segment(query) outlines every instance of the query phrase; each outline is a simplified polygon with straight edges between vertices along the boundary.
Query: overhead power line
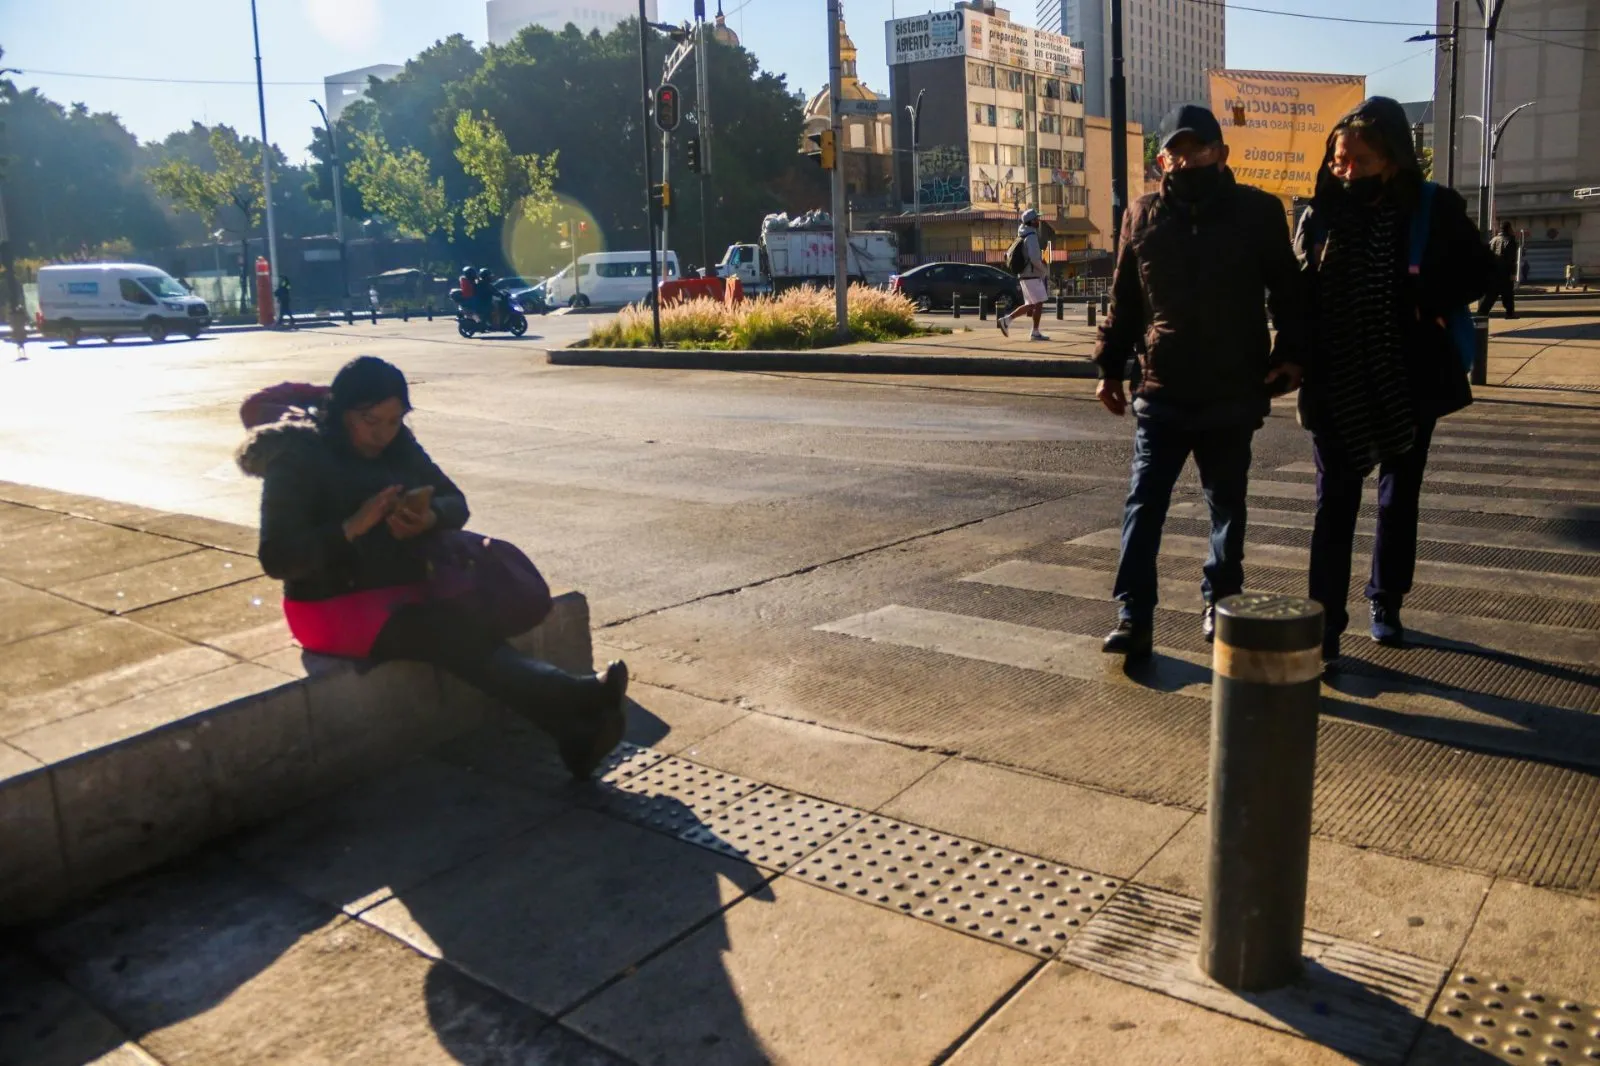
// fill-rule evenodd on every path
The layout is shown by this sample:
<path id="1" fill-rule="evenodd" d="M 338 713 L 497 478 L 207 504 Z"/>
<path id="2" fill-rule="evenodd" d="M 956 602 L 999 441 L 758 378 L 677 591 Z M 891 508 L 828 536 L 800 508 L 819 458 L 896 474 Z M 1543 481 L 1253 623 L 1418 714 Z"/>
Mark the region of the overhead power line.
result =
<path id="1" fill-rule="evenodd" d="M 19 68 L 16 73 L 31 76 L 45 76 L 131 82 L 184 85 L 241 86 L 255 87 L 256 82 L 251 80 L 185 79 L 91 73 Z M 320 81 L 266 81 L 265 85 L 298 87 L 315 86 L 320 87 L 326 83 Z M 357 84 L 353 82 L 337 84 Z"/>

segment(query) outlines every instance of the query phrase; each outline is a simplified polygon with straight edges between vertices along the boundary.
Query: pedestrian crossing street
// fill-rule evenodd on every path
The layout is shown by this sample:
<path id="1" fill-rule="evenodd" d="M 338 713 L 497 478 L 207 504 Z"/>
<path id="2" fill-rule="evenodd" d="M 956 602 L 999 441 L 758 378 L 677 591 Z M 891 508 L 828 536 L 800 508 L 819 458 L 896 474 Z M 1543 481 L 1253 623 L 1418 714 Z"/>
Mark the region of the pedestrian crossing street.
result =
<path id="1" fill-rule="evenodd" d="M 1382 649 L 1366 639 L 1363 587 L 1375 512 L 1372 479 L 1357 535 L 1345 667 L 1324 692 L 1377 723 L 1402 721 L 1411 734 L 1455 737 L 1455 727 L 1490 726 L 1498 749 L 1600 766 L 1600 741 L 1590 735 L 1591 715 L 1600 712 L 1600 413 L 1582 409 L 1482 404 L 1444 422 L 1434 440 L 1421 508 L 1416 588 L 1404 607 L 1408 648 Z M 1126 668 L 1100 651 L 1100 642 L 1116 613 L 1110 597 L 1121 532 L 1114 526 L 1040 546 L 958 577 L 945 587 L 815 626 L 838 638 L 1090 682 L 1112 689 L 1209 700 L 1210 650 L 1199 637 L 1199 566 L 1207 551 L 1208 514 L 1197 493 L 1175 498 L 1163 538 L 1156 657 L 1145 666 Z M 1245 561 L 1247 589 L 1304 594 L 1314 503 L 1314 469 L 1308 461 L 1254 469 Z"/>

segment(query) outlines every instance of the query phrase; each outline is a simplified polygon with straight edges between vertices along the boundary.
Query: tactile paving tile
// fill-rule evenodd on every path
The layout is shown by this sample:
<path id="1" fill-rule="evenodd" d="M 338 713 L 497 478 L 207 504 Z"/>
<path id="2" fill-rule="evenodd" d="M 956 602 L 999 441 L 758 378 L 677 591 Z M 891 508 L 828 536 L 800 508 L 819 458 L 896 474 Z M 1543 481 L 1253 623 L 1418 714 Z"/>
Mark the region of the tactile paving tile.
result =
<path id="1" fill-rule="evenodd" d="M 1092 872 L 1071 869 L 1047 860 L 962 839 L 939 831 L 871 815 L 788 872 L 806 882 L 1030 954 L 1052 958 L 1116 891 L 1121 883 Z"/>
<path id="2" fill-rule="evenodd" d="M 1424 1024 L 1423 1015 L 1445 976 L 1446 968 L 1415 957 L 1307 931 L 1302 936 L 1307 965 L 1301 978 L 1285 988 L 1263 993 L 1237 993 L 1210 980 L 1199 968 L 1201 901 L 1130 883 L 1069 942 L 1061 958 L 1073 965 L 1268 1027 L 1300 1035 L 1366 1063 L 1399 1065 Z"/>
<path id="3" fill-rule="evenodd" d="M 681 839 L 774 870 L 784 870 L 793 866 L 867 816 L 863 811 L 767 786 L 735 802 L 726 811 L 680 833 Z"/>
<path id="4" fill-rule="evenodd" d="M 598 803 L 604 810 L 649 828 L 676 835 L 721 814 L 738 799 L 762 787 L 762 783 L 701 765 L 673 756 L 665 756 L 649 762 L 639 758 L 602 777 Z"/>
<path id="5" fill-rule="evenodd" d="M 1431 1026 L 1412 1061 L 1419 1066 L 1484 1066 L 1490 1061 L 1546 1066 L 1593 1066 L 1600 1061 L 1600 1006 L 1553 995 L 1515 980 L 1459 971 L 1451 976 L 1429 1019 Z"/>
<path id="6" fill-rule="evenodd" d="M 614 786 L 635 776 L 665 758 L 664 754 L 649 748 L 623 742 L 602 762 L 595 772 L 595 778 L 600 784 Z"/>

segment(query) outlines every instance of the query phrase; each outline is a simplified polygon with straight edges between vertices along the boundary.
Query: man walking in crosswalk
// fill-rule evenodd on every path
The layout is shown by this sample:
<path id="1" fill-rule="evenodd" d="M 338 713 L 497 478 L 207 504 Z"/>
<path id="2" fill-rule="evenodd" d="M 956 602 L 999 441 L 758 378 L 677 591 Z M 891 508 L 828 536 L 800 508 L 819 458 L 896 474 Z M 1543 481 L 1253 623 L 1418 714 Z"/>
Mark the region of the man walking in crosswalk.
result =
<path id="1" fill-rule="evenodd" d="M 1211 518 L 1210 552 L 1203 568 L 1204 636 L 1214 637 L 1214 603 L 1242 590 L 1247 488 L 1252 438 L 1270 408 L 1270 397 L 1297 388 L 1307 337 L 1301 282 L 1284 211 L 1278 199 L 1234 180 L 1221 127 L 1210 110 L 1186 104 L 1172 111 L 1162 123 L 1160 161 L 1164 174 L 1161 191 L 1139 199 L 1124 217 L 1108 315 L 1100 328 L 1095 358 L 1101 376 L 1096 397 L 1116 416 L 1129 409 L 1123 381 L 1128 363 L 1137 353 L 1142 375 L 1132 403 L 1136 424 L 1131 490 L 1126 503 L 1114 595 L 1119 604 L 1119 623 L 1103 643 L 1105 652 L 1140 657 L 1151 654 L 1157 593 L 1157 557 L 1173 486 L 1188 456 L 1193 453 Z M 1266 322 L 1268 308 L 1279 331 L 1275 350 Z"/>

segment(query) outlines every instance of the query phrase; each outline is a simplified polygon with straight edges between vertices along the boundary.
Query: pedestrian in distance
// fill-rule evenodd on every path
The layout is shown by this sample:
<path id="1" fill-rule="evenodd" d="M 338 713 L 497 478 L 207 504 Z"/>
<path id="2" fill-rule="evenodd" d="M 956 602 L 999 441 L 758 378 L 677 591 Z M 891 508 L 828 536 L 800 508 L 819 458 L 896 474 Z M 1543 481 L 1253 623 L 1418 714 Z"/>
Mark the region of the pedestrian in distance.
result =
<path id="1" fill-rule="evenodd" d="M 28 361 L 26 350 L 28 323 L 26 309 L 20 305 L 12 308 L 9 320 L 12 340 L 16 347 L 16 354 L 15 361 Z"/>
<path id="2" fill-rule="evenodd" d="M 1316 471 L 1316 509 L 1310 556 L 1309 593 L 1325 611 L 1324 663 L 1330 669 L 1340 657 L 1340 639 L 1349 622 L 1347 604 L 1354 534 L 1366 475 L 1378 469 L 1378 516 L 1367 588 L 1371 639 L 1385 645 L 1403 645 L 1402 602 L 1411 589 L 1415 566 L 1419 497 L 1436 420 L 1473 402 L 1467 373 L 1472 353 L 1468 308 L 1494 281 L 1496 265 L 1458 193 L 1424 180 L 1403 106 L 1391 99 L 1373 96 L 1339 120 L 1328 138 L 1312 201 L 1301 220 L 1295 248 L 1306 272 L 1316 347 L 1299 399 L 1300 423 L 1311 433 Z"/>
<path id="3" fill-rule="evenodd" d="M 1502 221 L 1499 230 L 1488 244 L 1496 266 L 1489 285 L 1478 306 L 1477 313 L 1485 316 L 1489 315 L 1496 300 L 1500 300 L 1504 306 L 1506 319 L 1515 319 L 1515 290 L 1517 283 L 1519 244 L 1509 221 Z"/>
<path id="4" fill-rule="evenodd" d="M 1211 112 L 1197 105 L 1182 105 L 1167 115 L 1160 128 L 1162 188 L 1135 201 L 1123 220 L 1108 312 L 1100 327 L 1095 357 L 1099 372 L 1098 400 L 1118 417 L 1130 409 L 1123 382 L 1129 361 L 1137 355 L 1141 376 L 1131 404 L 1136 423 L 1131 483 L 1123 520 L 1121 552 L 1114 588 L 1120 621 L 1104 642 L 1105 652 L 1143 658 L 1151 653 L 1158 583 L 1157 558 L 1174 483 L 1192 453 L 1210 515 L 1210 550 L 1202 570 L 1202 634 L 1214 639 L 1216 602 L 1242 591 L 1247 485 L 1253 436 L 1270 410 L 1270 399 L 1297 388 L 1307 347 L 1303 290 L 1284 209 L 1278 198 L 1235 181 L 1221 127 Z M 1268 310 L 1277 328 L 1276 343 L 1268 329 Z"/>
<path id="5" fill-rule="evenodd" d="M 1022 213 L 1017 237 L 1008 253 L 1008 267 L 1019 279 L 1022 296 L 1020 305 L 1007 315 L 996 313 L 996 327 L 1009 338 L 1011 321 L 1021 315 L 1032 319 L 1031 341 L 1049 340 L 1040 328 L 1044 306 L 1048 298 L 1047 278 L 1048 268 L 1044 261 L 1039 232 L 1039 214 L 1035 209 L 1029 208 Z"/>
<path id="6" fill-rule="evenodd" d="M 292 312 L 291 301 L 292 294 L 290 278 L 286 275 L 281 275 L 277 286 L 274 291 L 274 298 L 276 302 L 278 312 L 277 323 L 280 327 L 295 328 L 295 323 Z"/>

